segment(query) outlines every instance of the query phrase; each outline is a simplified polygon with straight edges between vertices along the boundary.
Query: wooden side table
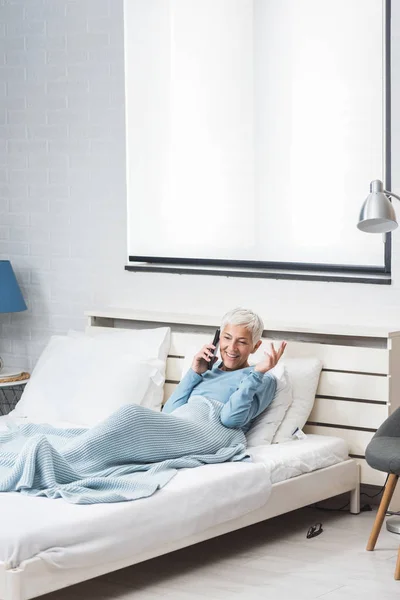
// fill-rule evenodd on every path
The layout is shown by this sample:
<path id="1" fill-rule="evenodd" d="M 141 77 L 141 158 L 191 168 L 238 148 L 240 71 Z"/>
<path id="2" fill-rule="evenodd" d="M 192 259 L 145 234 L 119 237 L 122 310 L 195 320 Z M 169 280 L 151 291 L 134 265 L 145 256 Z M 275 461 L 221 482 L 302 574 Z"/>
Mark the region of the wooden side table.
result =
<path id="1" fill-rule="evenodd" d="M 6 415 L 12 410 L 14 409 L 21 396 L 21 395 L 26 384 L 29 380 L 29 376 L 24 379 L 20 379 L 16 381 L 12 381 L 0 382 L 0 416 Z M 0 377 L 5 377 L 6 374 L 3 370 L 0 374 Z"/>

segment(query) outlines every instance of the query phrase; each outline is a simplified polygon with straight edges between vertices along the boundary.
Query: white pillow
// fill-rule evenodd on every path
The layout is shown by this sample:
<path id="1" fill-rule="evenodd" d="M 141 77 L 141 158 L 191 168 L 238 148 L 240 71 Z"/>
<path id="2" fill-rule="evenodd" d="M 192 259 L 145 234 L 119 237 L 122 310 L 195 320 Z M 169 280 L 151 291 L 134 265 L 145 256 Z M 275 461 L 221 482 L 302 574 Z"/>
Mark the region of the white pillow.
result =
<path id="1" fill-rule="evenodd" d="M 289 377 L 292 388 L 293 401 L 287 412 L 271 443 L 279 443 L 295 439 L 292 435 L 296 428 L 302 429 L 304 426 L 313 407 L 316 392 L 322 367 L 322 363 L 318 358 L 297 358 L 283 359 L 282 363 L 285 367 Z"/>
<path id="2" fill-rule="evenodd" d="M 142 359 L 157 358 L 166 362 L 170 346 L 170 328 L 164 327 L 148 329 L 132 329 L 92 327 L 88 329 L 84 332 L 69 330 L 67 335 L 70 337 L 89 337 L 98 340 L 104 340 L 108 342 L 118 344 L 119 351 L 125 351 L 136 355 Z"/>
<path id="3" fill-rule="evenodd" d="M 150 337 L 153 343 L 146 343 L 144 331 L 140 331 L 140 344 L 132 344 L 133 338 L 123 340 L 120 333 L 114 337 L 111 333 L 101 337 L 81 335 L 61 336 L 53 336 L 41 356 L 13 414 L 47 422 L 66 421 L 80 425 L 91 426 L 104 419 L 121 406 L 128 403 L 136 403 L 155 410 L 160 410 L 163 394 L 163 386 L 165 374 L 165 362 L 157 357 L 162 353 L 167 354 L 168 350 L 164 351 L 165 339 L 169 341 L 170 329 L 161 327 L 156 336 L 152 333 Z"/>
<path id="4" fill-rule="evenodd" d="M 158 359 L 163 362 L 155 364 L 163 379 L 162 385 L 150 386 L 145 400 L 140 403 L 156 411 L 160 411 L 163 399 L 163 391 L 162 386 L 165 380 L 166 367 L 166 363 L 170 347 L 171 337 L 171 332 L 170 328 L 164 327 L 158 327 L 150 329 L 131 329 L 99 327 L 92 327 L 83 332 L 68 330 L 68 336 L 76 338 L 94 338 L 96 342 L 106 344 L 110 354 L 114 353 L 118 355 L 122 353 L 127 353 L 142 360 L 151 360 Z"/>
<path id="5" fill-rule="evenodd" d="M 285 367 L 279 364 L 269 372 L 275 376 L 277 383 L 277 389 L 273 400 L 269 407 L 255 419 L 246 435 L 248 447 L 269 444 L 270 444 L 278 428 L 282 422 L 293 400 L 291 385 Z"/>

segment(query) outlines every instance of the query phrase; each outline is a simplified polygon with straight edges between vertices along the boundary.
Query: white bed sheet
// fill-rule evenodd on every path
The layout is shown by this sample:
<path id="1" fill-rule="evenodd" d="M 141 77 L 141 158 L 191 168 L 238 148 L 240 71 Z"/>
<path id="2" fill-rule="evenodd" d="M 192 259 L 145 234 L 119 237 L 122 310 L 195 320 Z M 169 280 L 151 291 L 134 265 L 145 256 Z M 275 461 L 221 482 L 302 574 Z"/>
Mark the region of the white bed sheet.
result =
<path id="1" fill-rule="evenodd" d="M 346 443 L 339 438 L 311 435 L 307 439 L 275 445 L 249 448 L 254 463 L 228 463 L 181 470 L 165 487 L 149 498 L 128 502 L 111 504 L 79 505 L 68 504 L 63 499 L 53 500 L 25 496 L 15 493 L 0 493 L 0 509 L 3 516 L 0 540 L 0 559 L 8 569 L 22 565 L 25 560 L 38 556 L 43 560 L 59 568 L 70 568 L 96 565 L 124 559 L 158 547 L 162 544 L 195 534 L 215 525 L 235 518 L 257 509 L 267 502 L 273 483 L 342 461 L 348 457 Z M 0 417 L 0 429 L 4 428 L 7 417 Z M 72 426 L 60 422 L 59 426 Z"/>
<path id="2" fill-rule="evenodd" d="M 347 444 L 343 439 L 335 437 L 312 434 L 308 434 L 305 439 L 289 441 L 284 443 L 252 447 L 248 448 L 248 451 L 255 463 L 262 463 L 266 465 L 271 472 L 271 483 L 273 484 L 319 469 L 333 465 L 348 459 L 348 448 Z"/>

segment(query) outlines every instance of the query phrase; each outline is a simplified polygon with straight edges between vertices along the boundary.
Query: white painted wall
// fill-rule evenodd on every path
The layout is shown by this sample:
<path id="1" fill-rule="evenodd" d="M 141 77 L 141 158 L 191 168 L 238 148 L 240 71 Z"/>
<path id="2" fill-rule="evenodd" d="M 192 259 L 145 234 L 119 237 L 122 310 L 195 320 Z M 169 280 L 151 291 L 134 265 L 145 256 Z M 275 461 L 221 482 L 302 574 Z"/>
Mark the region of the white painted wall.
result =
<path id="1" fill-rule="evenodd" d="M 324 283 L 159 274 L 137 274 L 124 271 L 126 259 L 126 217 L 122 0 L 11 0 L 0 7 L 0 259 L 11 259 L 30 310 L 24 313 L 0 316 L 0 351 L 8 364 L 31 368 L 49 335 L 84 326 L 83 310 L 88 308 L 110 305 L 133 308 L 219 314 L 236 305 L 247 305 L 260 312 L 264 318 L 306 322 L 389 324 L 400 329 L 400 231 L 393 236 L 393 286 L 334 283 Z M 400 12 L 400 3 L 393 1 L 393 128 L 393 189 L 400 191 L 400 58 Z"/>

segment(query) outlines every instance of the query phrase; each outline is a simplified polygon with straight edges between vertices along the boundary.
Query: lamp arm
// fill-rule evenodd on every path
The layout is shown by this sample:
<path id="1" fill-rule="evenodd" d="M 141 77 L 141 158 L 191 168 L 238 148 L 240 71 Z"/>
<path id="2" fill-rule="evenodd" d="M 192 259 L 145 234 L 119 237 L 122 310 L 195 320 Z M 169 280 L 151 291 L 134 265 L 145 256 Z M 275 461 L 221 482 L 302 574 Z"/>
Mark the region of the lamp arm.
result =
<path id="1" fill-rule="evenodd" d="M 395 194 L 395 193 L 385 190 L 384 189 L 384 193 L 389 196 L 392 197 L 393 197 L 400 201 L 400 196 Z"/>

